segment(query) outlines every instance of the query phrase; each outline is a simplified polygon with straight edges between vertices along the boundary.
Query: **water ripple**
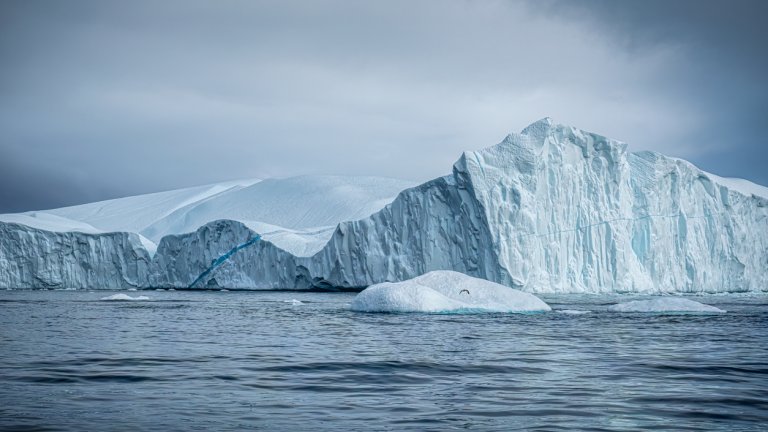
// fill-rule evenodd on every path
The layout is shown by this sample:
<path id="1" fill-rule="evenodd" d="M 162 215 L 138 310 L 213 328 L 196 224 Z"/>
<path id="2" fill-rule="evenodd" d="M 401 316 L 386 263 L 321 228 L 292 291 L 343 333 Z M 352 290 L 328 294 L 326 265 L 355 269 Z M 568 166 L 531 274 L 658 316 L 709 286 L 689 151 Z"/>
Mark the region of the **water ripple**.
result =
<path id="1" fill-rule="evenodd" d="M 105 294 L 80 291 L 8 291 L 0 294 L 0 430 L 240 430 L 244 429 L 325 430 L 587 430 L 595 431 L 676 430 L 763 430 L 768 421 L 768 306 L 766 298 L 718 296 L 708 300 L 730 311 L 722 316 L 627 315 L 604 312 L 616 298 L 593 296 L 556 298 L 557 309 L 592 312 L 573 316 L 563 314 L 459 316 L 419 314 L 361 315 L 346 311 L 353 294 L 339 293 L 150 292 L 151 301 L 134 303 L 98 302 Z"/>

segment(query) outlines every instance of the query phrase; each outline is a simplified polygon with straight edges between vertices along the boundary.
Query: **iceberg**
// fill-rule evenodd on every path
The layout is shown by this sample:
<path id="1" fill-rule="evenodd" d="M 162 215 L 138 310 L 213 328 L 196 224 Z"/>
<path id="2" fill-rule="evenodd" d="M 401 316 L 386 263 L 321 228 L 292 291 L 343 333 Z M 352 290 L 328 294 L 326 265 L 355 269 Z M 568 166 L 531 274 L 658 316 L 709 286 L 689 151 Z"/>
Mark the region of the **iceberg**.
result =
<path id="1" fill-rule="evenodd" d="M 146 296 L 142 296 L 132 297 L 125 294 L 119 293 L 110 296 L 104 297 L 99 300 L 104 301 L 146 301 L 151 299 Z"/>
<path id="2" fill-rule="evenodd" d="M 119 288 L 128 287 L 278 289 L 361 289 L 375 284 L 410 280 L 433 270 L 450 270 L 528 292 L 541 293 L 687 293 L 758 292 L 768 290 L 768 189 L 744 180 L 722 178 L 706 172 L 685 161 L 652 152 L 628 152 L 626 144 L 547 119 L 540 120 L 492 147 L 463 153 L 449 174 L 416 186 L 401 181 L 323 177 L 242 182 L 217 189 L 204 188 L 122 202 L 114 201 L 46 212 L 63 219 L 46 221 L 75 229 L 67 232 L 31 227 L 16 216 L 0 215 L 0 258 L 0 287 L 48 287 Z M 136 225 L 118 224 L 121 212 L 135 217 Z M 156 253 L 146 246 L 147 241 L 157 245 Z M 82 232 L 90 227 L 102 233 Z"/>
<path id="3" fill-rule="evenodd" d="M 158 287 L 185 287 L 190 284 L 164 284 L 161 277 L 153 277 L 151 262 L 169 263 L 166 258 L 156 256 L 157 245 L 163 237 L 193 232 L 221 219 L 259 232 L 262 238 L 295 256 L 310 256 L 325 245 L 339 222 L 365 217 L 379 210 L 394 199 L 400 191 L 414 184 L 410 181 L 379 177 L 303 176 L 268 180 L 249 179 L 111 200 L 51 210 L 14 214 L 0 214 L 0 287 L 23 288 L 71 288 L 114 289 Z M 193 280 L 203 272 L 196 270 Z"/>
<path id="4" fill-rule="evenodd" d="M 300 256 L 312 255 L 328 241 L 336 224 L 343 221 L 364 218 L 379 210 L 394 199 L 400 191 L 414 185 L 411 181 L 381 177 L 312 175 L 277 179 L 247 179 L 110 200 L 43 211 L 0 215 L 0 222 L 23 224 L 33 228 L 55 232 L 79 232 L 92 234 L 118 232 L 136 233 L 152 256 L 160 240 L 167 235 L 193 232 L 207 223 L 218 220 L 232 220 L 239 221 L 280 247 Z"/>
<path id="5" fill-rule="evenodd" d="M 668 297 L 662 297 L 648 300 L 639 300 L 621 303 L 609 307 L 609 310 L 615 312 L 639 312 L 662 313 L 725 313 L 726 311 L 713 306 L 708 305 L 684 298 Z"/>
<path id="6" fill-rule="evenodd" d="M 328 242 L 312 256 L 297 256 L 266 240 L 240 252 L 208 280 L 213 284 L 255 289 L 286 288 L 362 288 L 382 282 L 407 280 L 433 270 L 452 270 L 531 292 L 635 292 L 644 293 L 761 291 L 768 287 L 768 195 L 760 185 L 745 187 L 746 181 L 725 181 L 686 162 L 651 152 L 628 153 L 626 144 L 544 119 L 488 148 L 463 154 L 453 166 L 453 173 L 401 192 L 395 200 L 367 218 L 338 224 Z M 165 237 L 160 244 L 152 272 L 153 284 L 184 286 L 213 259 L 255 234 L 245 226 L 221 221 L 185 235 Z M 169 263 L 184 263 L 184 268 L 173 268 Z"/>
<path id="7" fill-rule="evenodd" d="M 547 304 L 534 295 L 485 280 L 472 277 L 454 271 L 434 271 L 410 280 L 392 283 L 388 282 L 377 284 L 367 288 L 356 296 L 350 306 L 351 311 L 364 312 L 428 312 L 432 313 L 463 312 L 540 312 L 552 310 Z"/>
<path id="8" fill-rule="evenodd" d="M 151 258 L 137 234 L 124 232 L 92 234 L 74 231 L 57 232 L 40 229 L 17 223 L 0 223 L 0 287 L 23 288 L 78 288 L 101 289 L 124 289 L 145 286 L 150 269 Z"/>
<path id="9" fill-rule="evenodd" d="M 557 310 L 554 312 L 567 315 L 580 315 L 589 314 L 592 312 L 588 310 L 577 310 L 567 309 L 563 309 L 561 310 Z"/>

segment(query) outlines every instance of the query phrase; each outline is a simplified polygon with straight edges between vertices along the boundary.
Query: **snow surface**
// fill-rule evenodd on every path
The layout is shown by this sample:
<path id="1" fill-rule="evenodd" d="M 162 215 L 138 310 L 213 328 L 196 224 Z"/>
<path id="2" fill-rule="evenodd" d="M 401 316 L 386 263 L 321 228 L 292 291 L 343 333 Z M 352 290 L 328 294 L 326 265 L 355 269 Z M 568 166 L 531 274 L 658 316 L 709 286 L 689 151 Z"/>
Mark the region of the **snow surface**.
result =
<path id="1" fill-rule="evenodd" d="M 534 295 L 491 282 L 451 271 L 434 271 L 410 280 L 393 283 L 387 282 L 371 286 L 357 295 L 351 304 L 350 309 L 359 312 L 538 312 L 551 310 L 549 306 Z"/>
<path id="2" fill-rule="evenodd" d="M 193 232 L 206 223 L 223 219 L 240 221 L 267 240 L 297 256 L 309 256 L 321 249 L 331 237 L 336 224 L 343 221 L 364 218 L 379 210 L 394 199 L 400 191 L 414 185 L 411 181 L 379 177 L 329 176 L 301 176 L 282 179 L 248 179 L 116 199 L 81 205 L 28 213 L 0 215 L 0 221 L 24 224 L 35 228 L 57 232 L 73 231 L 87 233 L 116 232 L 130 232 L 139 234 L 141 242 L 152 257 L 156 251 L 158 242 L 166 235 Z"/>
<path id="3" fill-rule="evenodd" d="M 723 313 L 727 311 L 708 305 L 684 298 L 670 297 L 661 297 L 649 300 L 639 300 L 621 303 L 609 307 L 609 310 L 615 312 L 648 312 L 653 313 L 668 312 L 677 313 L 675 312 L 698 313 Z"/>
<path id="4" fill-rule="evenodd" d="M 737 178 L 730 178 L 720 177 L 714 174 L 706 173 L 718 183 L 732 190 L 737 191 L 747 196 L 752 195 L 768 199 L 768 187 L 757 184 L 745 179 Z"/>
<path id="5" fill-rule="evenodd" d="M 89 224 L 104 232 L 133 232 L 138 233 L 177 210 L 186 206 L 201 202 L 211 197 L 243 188 L 258 183 L 260 179 L 246 179 L 168 191 L 109 200 L 49 210 L 44 210 L 47 213 L 82 222 Z M 149 238 L 156 242 L 160 238 Z"/>
<path id="6" fill-rule="evenodd" d="M 39 212 L 29 212 L 31 213 L 9 214 L 0 214 L 0 222 L 13 223 L 22 224 L 37 229 L 58 232 L 79 232 L 93 234 L 102 233 L 103 231 L 96 228 L 87 223 L 81 221 L 75 220 L 49 213 Z"/>
<path id="7" fill-rule="evenodd" d="M 120 293 L 109 296 L 101 298 L 100 300 L 105 301 L 146 301 L 151 299 L 146 296 L 142 296 L 132 297 L 125 294 Z"/>

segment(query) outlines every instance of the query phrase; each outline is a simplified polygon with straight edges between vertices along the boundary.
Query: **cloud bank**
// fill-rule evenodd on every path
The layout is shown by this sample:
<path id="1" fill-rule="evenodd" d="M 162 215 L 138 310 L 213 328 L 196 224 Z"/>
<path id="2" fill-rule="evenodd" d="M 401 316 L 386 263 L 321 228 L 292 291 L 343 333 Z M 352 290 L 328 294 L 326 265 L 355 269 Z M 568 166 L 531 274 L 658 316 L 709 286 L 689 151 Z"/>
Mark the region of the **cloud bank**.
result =
<path id="1" fill-rule="evenodd" d="M 712 172 L 768 184 L 767 155 L 762 130 L 768 111 L 768 33 L 759 21 L 767 8 L 759 1 L 653 1 L 632 3 L 605 1 L 405 1 L 371 2 L 335 1 L 190 1 L 48 1 L 5 1 L 0 8 L 0 212 L 32 210 L 238 178 L 325 174 L 378 175 L 423 180 L 446 174 L 461 151 L 488 146 L 544 116 L 628 142 L 631 150 L 651 149 L 688 159 Z"/>

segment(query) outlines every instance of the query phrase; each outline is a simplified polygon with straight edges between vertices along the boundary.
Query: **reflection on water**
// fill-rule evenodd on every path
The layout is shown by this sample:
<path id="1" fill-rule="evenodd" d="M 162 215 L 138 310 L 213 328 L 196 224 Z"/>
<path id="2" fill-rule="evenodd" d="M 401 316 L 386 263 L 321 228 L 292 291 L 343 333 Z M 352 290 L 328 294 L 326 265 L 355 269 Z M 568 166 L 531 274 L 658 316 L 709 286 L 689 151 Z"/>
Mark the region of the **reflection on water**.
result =
<path id="1" fill-rule="evenodd" d="M 0 429 L 97 430 L 281 429 L 424 430 L 472 429 L 477 430 L 631 430 L 655 428 L 679 430 L 763 430 L 768 419 L 768 305 L 767 297 L 717 296 L 696 299 L 729 311 L 719 315 L 618 314 L 606 311 L 619 297 L 577 296 L 544 296 L 556 312 L 526 315 L 488 314 L 478 315 L 360 314 L 346 310 L 354 294 L 339 293 L 150 291 L 130 294 L 150 297 L 144 301 L 99 301 L 114 292 L 58 291 L 2 291 L 0 303 Z"/>

